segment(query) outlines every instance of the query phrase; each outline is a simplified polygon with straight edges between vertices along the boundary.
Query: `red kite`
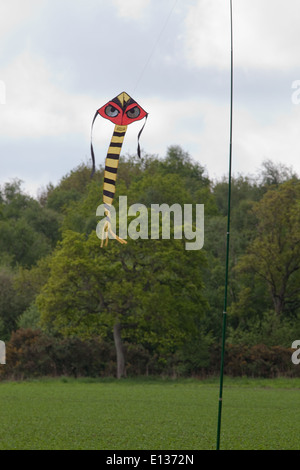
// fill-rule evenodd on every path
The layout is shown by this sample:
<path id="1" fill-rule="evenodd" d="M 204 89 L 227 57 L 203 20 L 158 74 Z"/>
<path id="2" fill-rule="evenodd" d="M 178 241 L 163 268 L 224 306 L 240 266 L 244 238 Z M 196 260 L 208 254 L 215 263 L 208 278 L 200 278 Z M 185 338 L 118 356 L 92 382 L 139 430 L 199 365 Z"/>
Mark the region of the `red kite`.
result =
<path id="1" fill-rule="evenodd" d="M 92 123 L 92 127 L 97 116 L 99 115 L 115 124 L 114 130 L 106 158 L 104 175 L 103 196 L 103 202 L 105 206 L 106 221 L 103 229 L 102 244 L 105 237 L 107 246 L 109 233 L 121 243 L 128 243 L 112 232 L 110 218 L 110 208 L 114 199 L 118 165 L 121 149 L 128 125 L 143 118 L 148 116 L 147 112 L 124 91 L 117 96 L 97 110 Z M 93 174 L 95 170 L 95 161 L 93 147 L 91 142 L 91 152 L 93 163 Z M 139 139 L 144 126 L 143 126 L 138 135 L 138 144 L 137 153 L 140 158 L 140 152 Z"/>

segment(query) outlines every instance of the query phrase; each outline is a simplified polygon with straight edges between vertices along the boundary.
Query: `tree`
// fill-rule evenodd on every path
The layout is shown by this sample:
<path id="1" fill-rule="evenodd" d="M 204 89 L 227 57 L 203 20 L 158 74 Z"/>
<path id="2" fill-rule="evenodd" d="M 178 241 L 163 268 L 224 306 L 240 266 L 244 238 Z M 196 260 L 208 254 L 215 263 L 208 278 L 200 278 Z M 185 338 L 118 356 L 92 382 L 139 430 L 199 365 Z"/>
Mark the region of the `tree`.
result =
<path id="1" fill-rule="evenodd" d="M 0 203 L 0 259 L 15 266 L 18 265 L 29 267 L 36 263 L 36 261 L 49 253 L 55 245 L 59 237 L 59 224 L 60 222 L 58 214 L 51 210 L 43 208 L 36 200 L 21 192 L 21 182 L 18 180 L 12 183 L 7 183 L 1 191 L 2 195 L 2 203 Z"/>
<path id="2" fill-rule="evenodd" d="M 0 269 L 0 336 L 1 340 L 8 340 L 12 331 L 16 328 L 18 316 L 22 313 L 23 309 L 26 308 L 22 300 L 18 295 L 18 293 L 14 285 L 14 278 L 15 274 L 13 270 L 9 267 L 1 266 Z"/>
<path id="3" fill-rule="evenodd" d="M 260 176 L 261 181 L 261 185 L 266 187 L 274 185 L 277 186 L 282 183 L 298 177 L 293 170 L 285 165 L 280 163 L 276 164 L 270 160 L 265 160 L 262 164 L 262 168 Z"/>
<path id="4" fill-rule="evenodd" d="M 300 305 L 300 182 L 293 179 L 267 191 L 262 199 L 254 206 L 254 214 L 257 219 L 256 235 L 249 247 L 246 255 L 241 258 L 238 267 L 240 271 L 252 272 L 264 280 L 270 292 L 276 316 L 281 316 L 283 312 L 293 314 Z"/>
<path id="5" fill-rule="evenodd" d="M 62 242 L 55 252 L 50 263 L 51 274 L 48 281 L 37 298 L 37 304 L 40 311 L 43 324 L 50 325 L 57 331 L 66 336 L 77 335 L 84 338 L 94 334 L 106 337 L 113 335 L 117 359 L 117 378 L 126 375 L 124 347 L 124 341 L 134 341 L 156 349 L 161 354 L 170 353 L 182 344 L 193 327 L 197 318 L 202 315 L 205 303 L 202 296 L 202 284 L 199 267 L 203 261 L 203 254 L 185 251 L 182 240 L 129 240 L 125 247 L 111 240 L 108 248 L 101 249 L 99 240 L 93 231 L 88 238 L 81 234 L 69 231 L 64 234 Z"/>

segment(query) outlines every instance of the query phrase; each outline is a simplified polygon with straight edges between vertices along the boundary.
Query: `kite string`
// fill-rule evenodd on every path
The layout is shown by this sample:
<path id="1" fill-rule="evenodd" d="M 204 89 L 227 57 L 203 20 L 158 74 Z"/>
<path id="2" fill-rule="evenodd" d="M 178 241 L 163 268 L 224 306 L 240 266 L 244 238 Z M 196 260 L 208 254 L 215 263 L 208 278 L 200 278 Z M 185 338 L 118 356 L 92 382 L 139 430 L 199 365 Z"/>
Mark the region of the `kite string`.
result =
<path id="1" fill-rule="evenodd" d="M 133 93 L 134 93 L 146 70 L 150 62 L 158 44 L 161 38 L 161 37 L 165 30 L 172 14 L 175 7 L 178 1 L 179 0 L 175 0 L 175 1 L 170 11 L 162 28 L 157 38 L 156 42 L 155 42 L 147 60 L 141 72 L 133 89 Z"/>

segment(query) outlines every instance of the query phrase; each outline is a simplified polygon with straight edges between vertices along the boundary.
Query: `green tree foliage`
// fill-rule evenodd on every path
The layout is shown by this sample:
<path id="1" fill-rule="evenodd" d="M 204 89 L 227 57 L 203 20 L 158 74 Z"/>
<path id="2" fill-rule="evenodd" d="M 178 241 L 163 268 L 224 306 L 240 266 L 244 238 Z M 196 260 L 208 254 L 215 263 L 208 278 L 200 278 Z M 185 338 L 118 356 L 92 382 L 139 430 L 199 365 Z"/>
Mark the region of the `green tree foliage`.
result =
<path id="1" fill-rule="evenodd" d="M 192 332 L 195 324 L 203 314 L 204 300 L 201 294 L 202 284 L 199 267 L 203 261 L 202 255 L 185 251 L 182 240 L 164 241 L 131 241 L 124 247 L 111 240 L 108 248 L 101 249 L 99 240 L 93 232 L 86 240 L 84 235 L 69 231 L 64 234 L 61 245 L 55 252 L 50 264 L 51 273 L 49 279 L 37 299 L 37 304 L 42 314 L 42 322 L 49 325 L 64 335 L 76 335 L 86 338 L 99 333 L 104 338 L 113 336 L 115 342 L 118 361 L 118 377 L 125 375 L 124 341 L 136 342 L 159 352 L 162 358 L 171 353 L 186 340 L 188 334 Z"/>
<path id="2" fill-rule="evenodd" d="M 263 279 L 269 290 L 273 303 L 275 312 L 279 316 L 285 312 L 293 313 L 300 305 L 300 224 L 300 181 L 292 180 L 282 184 L 276 189 L 270 189 L 256 205 L 253 211 L 258 221 L 256 236 L 248 248 L 247 253 L 240 261 L 239 269 L 251 271 Z"/>
<path id="3" fill-rule="evenodd" d="M 25 307 L 25 305 L 19 295 L 15 288 L 14 283 L 14 271 L 8 267 L 2 266 L 0 269 L 0 336 L 1 340 L 7 340 L 10 336 L 11 332 L 16 328 L 18 316 L 19 316 Z"/>
<path id="4" fill-rule="evenodd" d="M 57 214 L 49 209 L 42 208 L 40 204 L 34 199 L 27 195 L 22 193 L 21 188 L 21 181 L 15 181 L 12 183 L 7 183 L 1 191 L 0 218 L 0 259 L 3 262 L 8 262 L 14 266 L 19 265 L 29 267 L 33 265 L 41 258 L 51 252 L 59 237 L 59 218 Z"/>
<path id="5" fill-rule="evenodd" d="M 193 161 L 187 152 L 175 145 L 168 147 L 165 158 L 145 154 L 141 159 L 130 156 L 120 158 L 114 208 L 118 211 L 119 196 L 127 196 L 128 205 L 139 203 L 146 205 L 149 225 L 151 204 L 204 204 L 205 214 L 204 248 L 190 252 L 185 249 L 185 240 L 175 240 L 171 231 L 171 240 L 152 240 L 137 238 L 122 246 L 112 239 L 106 248 L 101 248 L 95 230 L 100 218 L 96 216 L 96 209 L 102 203 L 103 167 L 98 168 L 92 179 L 90 169 L 83 163 L 61 179 L 58 185 L 48 184 L 36 200 L 23 193 L 18 180 L 5 184 L 0 191 L 0 338 L 7 341 L 12 334 L 21 343 L 23 338 L 35 338 L 43 355 L 50 351 L 50 344 L 59 343 L 51 368 L 62 371 L 59 357 L 70 357 L 75 347 L 84 348 L 83 344 L 95 337 L 109 352 L 105 371 L 112 371 L 111 352 L 114 348 L 118 366 L 117 375 L 145 371 L 178 371 L 189 374 L 215 370 L 216 355 L 221 337 L 223 298 L 224 294 L 228 185 L 227 178 L 212 183 L 202 165 Z M 284 166 L 265 161 L 257 176 L 236 176 L 232 178 L 231 223 L 228 304 L 228 336 L 231 366 L 227 369 L 235 374 L 244 369 L 238 365 L 239 347 L 243 358 L 249 354 L 255 357 L 255 369 L 259 375 L 259 353 L 274 357 L 265 348 L 288 347 L 300 333 L 299 250 L 299 181 L 293 171 Z M 246 374 L 253 368 L 250 358 L 249 366 L 245 367 Z M 133 215 L 127 223 L 136 222 Z"/>
<path id="6" fill-rule="evenodd" d="M 235 270 L 239 278 L 240 289 L 236 300 L 231 307 L 231 311 L 235 332 L 231 334 L 233 338 L 246 337 L 240 332 L 245 331 L 248 338 L 251 334 L 252 342 L 265 337 L 265 343 L 271 343 L 287 345 L 290 340 L 287 331 L 294 331 L 294 335 L 299 329 L 300 284 L 300 183 L 296 178 L 269 188 L 260 201 L 253 206 L 253 213 L 257 221 L 255 234 L 245 253 L 236 265 Z"/>
<path id="7" fill-rule="evenodd" d="M 261 186 L 267 188 L 270 186 L 277 186 L 282 183 L 293 179 L 297 179 L 296 173 L 290 168 L 283 164 L 276 164 L 269 159 L 263 161 L 260 176 L 261 182 Z"/>

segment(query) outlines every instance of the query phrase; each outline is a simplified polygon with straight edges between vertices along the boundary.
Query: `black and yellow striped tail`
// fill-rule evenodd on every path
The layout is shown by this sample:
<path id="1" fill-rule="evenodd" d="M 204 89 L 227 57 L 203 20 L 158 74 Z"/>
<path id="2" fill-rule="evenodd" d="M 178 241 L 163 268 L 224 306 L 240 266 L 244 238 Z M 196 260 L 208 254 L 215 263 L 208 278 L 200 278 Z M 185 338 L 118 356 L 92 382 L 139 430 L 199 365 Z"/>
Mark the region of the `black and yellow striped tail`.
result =
<path id="1" fill-rule="evenodd" d="M 103 240 L 106 239 L 105 246 L 108 242 L 108 237 L 109 233 L 118 241 L 121 243 L 128 243 L 116 235 L 111 229 L 110 214 L 109 207 L 112 205 L 115 193 L 117 174 L 119 159 L 124 138 L 127 130 L 127 126 L 115 125 L 115 127 L 106 158 L 105 165 L 104 177 L 103 192 L 103 202 L 106 208 L 106 221 L 104 226 L 102 238 L 102 242 L 101 246 L 103 246 Z"/>
<path id="2" fill-rule="evenodd" d="M 117 172 L 119 161 L 120 154 L 124 138 L 128 126 L 115 125 L 115 127 L 108 151 L 105 163 L 104 179 L 103 192 L 103 200 L 104 204 L 112 205 L 115 193 L 115 188 L 117 176 Z"/>

